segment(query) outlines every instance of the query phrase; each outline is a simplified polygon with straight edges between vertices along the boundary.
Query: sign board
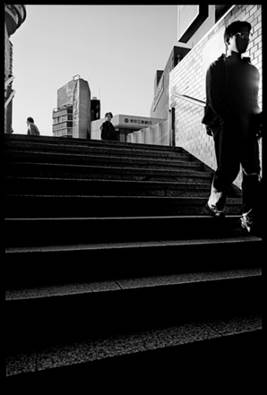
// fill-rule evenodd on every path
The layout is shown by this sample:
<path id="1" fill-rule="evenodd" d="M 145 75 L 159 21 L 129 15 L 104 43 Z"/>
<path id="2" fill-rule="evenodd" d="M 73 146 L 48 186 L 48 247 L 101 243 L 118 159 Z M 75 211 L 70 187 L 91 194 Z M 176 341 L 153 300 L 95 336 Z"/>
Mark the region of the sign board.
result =
<path id="1" fill-rule="evenodd" d="M 112 120 L 113 126 L 117 128 L 136 129 L 134 130 L 143 128 L 148 127 L 156 123 L 158 123 L 163 120 L 159 118 L 155 118 L 136 116 L 128 115 L 124 115 L 118 114 L 120 115 L 115 115 Z"/>

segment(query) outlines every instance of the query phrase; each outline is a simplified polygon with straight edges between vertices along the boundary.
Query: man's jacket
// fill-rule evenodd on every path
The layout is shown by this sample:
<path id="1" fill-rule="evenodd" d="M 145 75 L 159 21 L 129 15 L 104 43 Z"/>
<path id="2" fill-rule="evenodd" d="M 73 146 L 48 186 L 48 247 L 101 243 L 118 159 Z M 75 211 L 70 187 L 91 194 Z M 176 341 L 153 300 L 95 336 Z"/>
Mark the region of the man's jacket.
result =
<path id="1" fill-rule="evenodd" d="M 28 127 L 27 133 L 28 135 L 39 136 L 40 134 L 38 127 L 33 123 L 30 123 Z"/>
<path id="2" fill-rule="evenodd" d="M 206 104 L 202 121 L 206 125 L 207 133 L 210 135 L 214 134 L 226 120 L 233 120 L 237 114 L 255 114 L 259 111 L 257 102 L 259 73 L 257 69 L 250 62 L 250 58 L 241 58 L 237 53 L 233 53 L 229 58 L 223 54 L 209 66 L 206 76 Z"/>
<path id="3" fill-rule="evenodd" d="M 101 128 L 101 139 L 106 140 L 117 140 L 117 134 L 114 127 L 112 123 L 108 121 L 106 121 L 101 125 L 100 130 Z"/>
<path id="4" fill-rule="evenodd" d="M 211 64 L 206 74 L 206 105 L 204 111 L 204 116 L 201 122 L 206 125 L 207 134 L 212 135 L 220 126 L 225 115 L 227 111 L 225 105 L 225 81 L 226 77 L 225 64 L 225 59 L 226 57 L 223 53 L 220 57 Z"/>

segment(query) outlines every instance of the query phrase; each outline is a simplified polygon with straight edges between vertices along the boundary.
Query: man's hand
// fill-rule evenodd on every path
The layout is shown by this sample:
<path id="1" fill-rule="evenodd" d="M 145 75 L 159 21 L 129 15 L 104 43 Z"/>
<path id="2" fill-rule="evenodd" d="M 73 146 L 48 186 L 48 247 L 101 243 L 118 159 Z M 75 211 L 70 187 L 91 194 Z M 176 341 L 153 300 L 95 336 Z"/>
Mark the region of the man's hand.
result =
<path id="1" fill-rule="evenodd" d="M 206 126 L 206 130 L 208 135 L 213 137 L 214 134 L 212 130 L 209 126 Z"/>
<path id="2" fill-rule="evenodd" d="M 257 139 L 260 139 L 262 137 L 263 125 L 263 121 L 262 112 L 259 113 L 254 115 L 254 125 Z"/>

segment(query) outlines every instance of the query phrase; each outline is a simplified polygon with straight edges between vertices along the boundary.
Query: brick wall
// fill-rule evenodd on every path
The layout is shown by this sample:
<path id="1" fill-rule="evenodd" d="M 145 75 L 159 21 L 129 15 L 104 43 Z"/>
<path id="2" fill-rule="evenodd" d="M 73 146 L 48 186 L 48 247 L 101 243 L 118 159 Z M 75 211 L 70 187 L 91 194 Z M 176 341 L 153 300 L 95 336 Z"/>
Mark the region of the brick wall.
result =
<path id="1" fill-rule="evenodd" d="M 205 101 L 205 81 L 206 71 L 211 62 L 217 58 L 225 49 L 223 39 L 224 27 L 235 20 L 245 20 L 251 23 L 253 37 L 249 45 L 246 55 L 251 57 L 251 61 L 258 69 L 262 79 L 262 28 L 261 5 L 237 5 L 232 8 L 229 11 L 194 47 L 176 67 L 171 71 L 170 76 L 169 94 L 171 102 L 175 103 L 176 133 L 176 145 L 183 147 L 201 160 L 213 169 L 216 169 L 216 163 L 213 139 L 206 134 L 205 126 L 201 122 L 203 115 L 203 109 L 200 105 L 194 104 L 177 97 L 174 99 L 175 92 L 191 96 L 198 99 Z M 260 81 L 259 102 L 260 108 L 262 105 L 262 84 Z M 241 175 L 240 173 L 235 182 L 239 187 L 241 183 Z"/>
<path id="2" fill-rule="evenodd" d="M 4 69 L 5 77 L 5 82 L 12 74 L 13 76 L 13 46 L 9 38 L 6 25 L 5 26 L 5 71 Z M 4 132 L 6 133 L 10 133 L 12 126 L 12 99 L 5 110 L 4 119 Z M 8 98 L 10 93 L 12 89 L 12 84 L 10 84 L 8 89 L 6 90 L 5 91 L 5 100 Z"/>

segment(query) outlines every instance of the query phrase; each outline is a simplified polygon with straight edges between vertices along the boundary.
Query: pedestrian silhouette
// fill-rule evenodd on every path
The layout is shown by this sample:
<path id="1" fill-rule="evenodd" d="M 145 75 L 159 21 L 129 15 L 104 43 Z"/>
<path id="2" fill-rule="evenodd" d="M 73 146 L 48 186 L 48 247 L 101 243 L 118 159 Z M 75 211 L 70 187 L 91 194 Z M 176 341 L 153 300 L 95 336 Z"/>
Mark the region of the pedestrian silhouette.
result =
<path id="1" fill-rule="evenodd" d="M 112 120 L 113 116 L 111 112 L 107 112 L 105 115 L 105 120 L 100 127 L 101 133 L 101 139 L 104 140 L 118 140 L 118 136 L 112 123 L 111 122 L 111 118 Z"/>
<path id="2" fill-rule="evenodd" d="M 28 117 L 26 122 L 27 124 L 27 135 L 37 136 L 41 135 L 40 134 L 38 127 L 36 126 L 32 117 Z"/>
<path id="3" fill-rule="evenodd" d="M 214 141 L 217 166 L 212 182 L 210 194 L 206 207 L 209 213 L 217 217 L 223 216 L 227 195 L 231 185 L 238 175 L 241 164 L 242 170 L 242 197 L 243 201 L 241 221 L 241 226 L 249 232 L 255 229 L 259 209 L 260 189 L 260 171 L 259 148 L 258 140 L 261 136 L 262 124 L 262 114 L 258 105 L 259 73 L 256 67 L 251 64 L 250 58 L 241 56 L 246 52 L 250 40 L 251 24 L 245 21 L 235 21 L 225 28 L 224 39 L 227 54 L 222 54 L 217 60 L 210 65 L 206 75 L 206 104 L 204 116 L 202 122 L 206 125 L 207 133 L 213 137 Z"/>

